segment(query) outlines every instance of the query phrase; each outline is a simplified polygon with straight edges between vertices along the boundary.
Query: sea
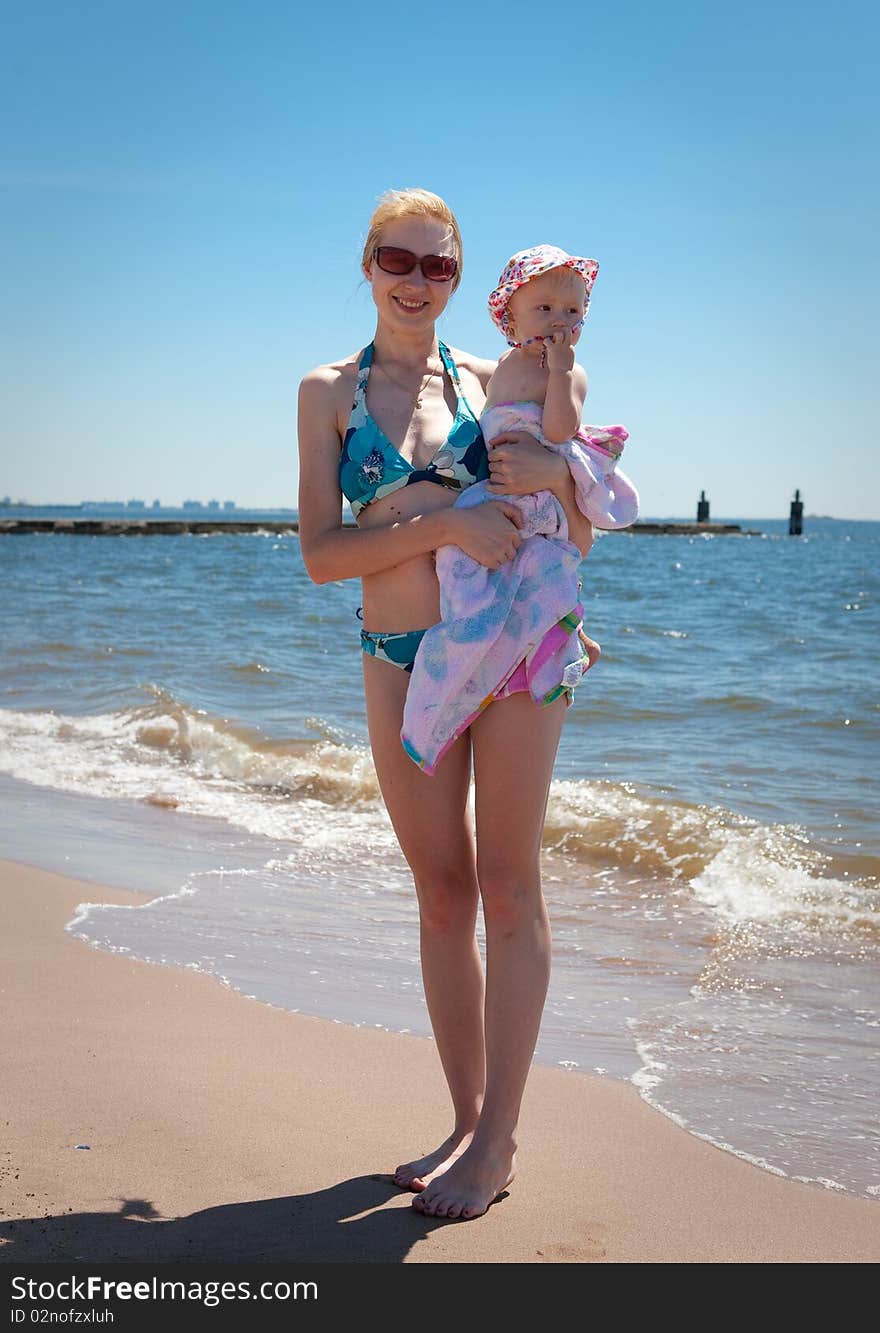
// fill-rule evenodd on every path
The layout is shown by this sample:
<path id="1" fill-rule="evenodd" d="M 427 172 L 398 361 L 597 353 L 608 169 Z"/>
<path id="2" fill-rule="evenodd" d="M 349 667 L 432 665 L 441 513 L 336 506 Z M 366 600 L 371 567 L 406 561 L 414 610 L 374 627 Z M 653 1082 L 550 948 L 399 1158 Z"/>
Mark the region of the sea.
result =
<path id="1" fill-rule="evenodd" d="M 604 650 L 568 710 L 551 789 L 543 845 L 543 880 L 553 934 L 553 974 L 535 1059 L 542 1063 L 630 1082 L 647 1102 L 690 1132 L 771 1172 L 880 1201 L 880 827 L 878 819 L 880 524 L 807 517 L 801 536 L 789 536 L 786 521 L 739 518 L 744 535 L 601 533 L 582 567 L 585 628 Z M 431 1035 L 420 977 L 417 906 L 413 886 L 380 798 L 367 741 L 358 635 L 359 582 L 314 586 L 304 570 L 297 535 L 273 533 L 270 513 L 257 533 L 159 536 L 0 535 L 0 856 L 152 896 L 136 907 L 81 903 L 66 929 L 101 950 L 200 972 L 266 1004 L 354 1025 Z"/>

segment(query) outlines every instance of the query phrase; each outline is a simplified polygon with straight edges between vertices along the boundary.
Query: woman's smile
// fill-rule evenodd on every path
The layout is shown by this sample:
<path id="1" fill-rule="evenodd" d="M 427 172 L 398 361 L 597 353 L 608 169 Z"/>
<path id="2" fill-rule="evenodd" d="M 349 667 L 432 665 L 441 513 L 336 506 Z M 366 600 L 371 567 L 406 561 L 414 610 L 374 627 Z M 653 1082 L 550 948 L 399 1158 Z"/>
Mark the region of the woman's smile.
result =
<path id="1" fill-rule="evenodd" d="M 425 308 L 429 303 L 425 300 L 414 298 L 405 298 L 401 296 L 392 295 L 392 299 L 405 310 L 414 311 L 419 311 Z"/>

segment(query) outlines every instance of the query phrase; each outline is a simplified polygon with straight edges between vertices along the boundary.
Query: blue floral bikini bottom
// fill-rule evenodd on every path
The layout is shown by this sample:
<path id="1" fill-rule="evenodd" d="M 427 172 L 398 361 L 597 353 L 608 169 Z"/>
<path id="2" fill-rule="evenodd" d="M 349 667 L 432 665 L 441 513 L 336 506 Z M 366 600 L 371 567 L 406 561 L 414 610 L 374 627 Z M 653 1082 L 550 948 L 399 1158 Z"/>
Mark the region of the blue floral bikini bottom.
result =
<path id="1" fill-rule="evenodd" d="M 408 672 L 412 671 L 417 651 L 422 638 L 427 631 L 427 627 L 416 631 L 384 633 L 360 630 L 361 650 L 369 655 L 381 657 Z M 360 616 L 362 608 L 356 613 Z"/>
<path id="2" fill-rule="evenodd" d="M 419 645 L 428 628 L 405 632 L 384 632 L 360 630 L 361 651 L 369 655 L 381 658 L 411 674 Z M 560 629 L 571 630 L 570 617 L 565 617 L 559 623 Z M 583 635 L 578 624 L 579 635 L 583 644 Z M 356 613 L 360 617 L 362 607 Z"/>

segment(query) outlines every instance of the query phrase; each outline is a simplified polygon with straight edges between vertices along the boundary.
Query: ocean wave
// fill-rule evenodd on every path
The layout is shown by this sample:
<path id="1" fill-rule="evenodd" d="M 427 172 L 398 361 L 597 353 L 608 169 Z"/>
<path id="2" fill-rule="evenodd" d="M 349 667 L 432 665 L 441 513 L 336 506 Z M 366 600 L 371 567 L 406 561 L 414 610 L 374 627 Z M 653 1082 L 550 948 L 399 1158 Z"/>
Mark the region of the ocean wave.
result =
<path id="1" fill-rule="evenodd" d="M 724 808 L 700 806 L 638 793 L 631 784 L 559 780 L 551 785 L 544 836 L 545 846 L 596 872 L 610 865 L 636 874 L 638 884 L 662 879 L 709 912 L 721 929 L 739 923 L 773 924 L 791 930 L 880 942 L 880 867 L 875 857 L 858 857 L 858 878 L 843 869 L 846 857 L 835 858 L 813 846 L 806 831 L 794 825 L 764 825 Z"/>
<path id="2" fill-rule="evenodd" d="M 402 860 L 380 793 L 370 752 L 356 737 L 316 717 L 305 720 L 312 735 L 274 738 L 236 720 L 194 709 L 162 687 L 150 685 L 146 704 L 96 716 L 0 710 L 0 767 L 14 777 L 38 785 L 110 799 L 140 800 L 156 808 L 213 817 L 261 836 L 292 843 L 303 867 L 400 864 Z M 833 856 L 814 847 L 806 831 L 794 825 L 766 825 L 722 807 L 698 805 L 621 782 L 559 779 L 551 783 L 542 844 L 554 867 L 575 885 L 609 876 L 620 886 L 666 886 L 683 904 L 704 912 L 720 931 L 736 923 L 785 924 L 794 929 L 880 940 L 880 867 L 872 856 Z"/>
<path id="3" fill-rule="evenodd" d="M 319 737 L 268 738 L 255 728 L 190 707 L 162 688 L 150 685 L 150 703 L 105 714 L 85 715 L 0 710 L 0 768 L 12 776 L 35 785 L 102 798 L 141 801 L 157 807 L 216 818 L 260 836 L 296 842 L 301 852 L 328 855 L 335 838 L 341 846 L 366 845 L 377 856 L 396 844 L 381 800 L 369 751 L 335 737 L 330 727 Z"/>

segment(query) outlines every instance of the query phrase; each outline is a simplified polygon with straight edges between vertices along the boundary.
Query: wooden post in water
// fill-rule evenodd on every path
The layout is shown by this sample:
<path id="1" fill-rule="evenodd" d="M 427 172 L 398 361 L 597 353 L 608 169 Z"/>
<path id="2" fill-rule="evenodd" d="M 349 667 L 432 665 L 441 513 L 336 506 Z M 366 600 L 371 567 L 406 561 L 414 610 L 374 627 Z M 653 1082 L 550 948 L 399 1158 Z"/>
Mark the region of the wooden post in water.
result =
<path id="1" fill-rule="evenodd" d="M 789 531 L 789 535 L 802 535 L 803 521 L 803 503 L 800 497 L 799 489 L 797 489 L 794 498 L 791 502 L 790 508 Z"/>
<path id="2" fill-rule="evenodd" d="M 709 502 L 706 498 L 704 489 L 702 490 L 698 501 L 696 521 L 699 523 L 709 521 Z"/>

